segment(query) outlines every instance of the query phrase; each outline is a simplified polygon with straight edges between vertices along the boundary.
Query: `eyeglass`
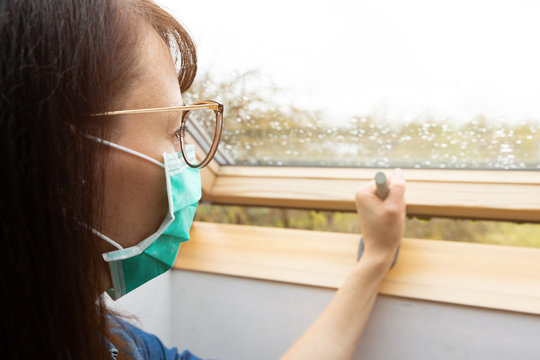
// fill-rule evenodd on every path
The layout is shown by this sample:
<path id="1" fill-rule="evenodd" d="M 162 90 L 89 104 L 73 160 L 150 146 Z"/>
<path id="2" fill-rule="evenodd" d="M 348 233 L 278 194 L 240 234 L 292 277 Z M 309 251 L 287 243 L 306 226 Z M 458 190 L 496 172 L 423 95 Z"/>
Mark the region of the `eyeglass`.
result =
<path id="1" fill-rule="evenodd" d="M 171 107 L 151 108 L 144 109 L 122 110 L 92 114 L 92 116 L 117 115 L 128 114 L 149 113 L 153 113 L 175 111 L 183 111 L 180 128 L 175 132 L 175 136 L 179 137 L 182 155 L 187 165 L 193 168 L 202 168 L 209 164 L 212 159 L 213 159 L 218 147 L 221 138 L 223 119 L 223 105 L 217 102 L 209 100 L 205 100 L 196 102 L 190 105 L 184 105 Z M 214 134 L 210 148 L 207 153 L 206 157 L 198 164 L 191 164 L 186 156 L 185 144 L 185 133 L 189 119 L 189 116 L 197 113 L 197 110 L 213 110 L 215 117 L 215 125 Z M 193 124 L 197 127 L 197 123 L 193 120 Z"/>

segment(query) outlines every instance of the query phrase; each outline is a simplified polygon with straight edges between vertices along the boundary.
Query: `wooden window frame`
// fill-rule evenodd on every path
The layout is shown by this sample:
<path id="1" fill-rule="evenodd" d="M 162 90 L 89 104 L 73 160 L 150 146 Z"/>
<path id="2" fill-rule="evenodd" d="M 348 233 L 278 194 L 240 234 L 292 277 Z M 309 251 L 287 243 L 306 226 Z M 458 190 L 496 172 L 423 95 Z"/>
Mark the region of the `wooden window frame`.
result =
<path id="1" fill-rule="evenodd" d="M 408 205 L 407 212 L 409 216 L 430 217 L 434 216 L 460 218 L 497 220 L 523 222 L 540 222 L 540 171 L 466 170 L 405 169 L 407 180 L 406 200 Z M 381 169 L 359 168 L 281 167 L 255 166 L 221 166 L 214 161 L 207 168 L 203 169 L 203 201 L 219 204 L 249 205 L 277 207 L 351 211 L 355 210 L 354 195 L 357 188 L 367 181 L 371 181 L 375 173 Z"/>

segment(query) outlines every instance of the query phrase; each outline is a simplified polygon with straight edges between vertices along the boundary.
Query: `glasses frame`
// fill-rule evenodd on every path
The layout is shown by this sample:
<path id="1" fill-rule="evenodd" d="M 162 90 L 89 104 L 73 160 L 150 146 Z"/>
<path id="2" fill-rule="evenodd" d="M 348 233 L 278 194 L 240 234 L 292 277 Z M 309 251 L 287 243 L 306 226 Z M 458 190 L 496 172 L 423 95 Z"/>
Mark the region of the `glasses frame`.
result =
<path id="1" fill-rule="evenodd" d="M 176 111 L 183 111 L 180 128 L 176 131 L 175 135 L 179 135 L 182 156 L 187 165 L 193 168 L 202 168 L 208 165 L 214 157 L 220 141 L 222 131 L 223 119 L 223 113 L 224 109 L 223 105 L 215 101 L 209 100 L 202 100 L 189 105 L 183 105 L 170 107 L 150 108 L 143 109 L 121 110 L 92 114 L 92 116 L 100 116 L 119 115 L 130 114 L 153 113 Z M 199 164 L 191 164 L 188 160 L 185 154 L 185 138 L 186 122 L 190 113 L 201 109 L 209 109 L 213 110 L 216 116 L 216 127 L 211 147 L 205 158 Z"/>

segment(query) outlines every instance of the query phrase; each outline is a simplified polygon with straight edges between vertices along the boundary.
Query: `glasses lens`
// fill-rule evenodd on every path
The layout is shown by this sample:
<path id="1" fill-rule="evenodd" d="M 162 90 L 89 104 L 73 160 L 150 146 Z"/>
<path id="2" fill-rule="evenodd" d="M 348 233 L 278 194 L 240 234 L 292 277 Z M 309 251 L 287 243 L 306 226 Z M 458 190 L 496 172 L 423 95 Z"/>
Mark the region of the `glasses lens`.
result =
<path id="1" fill-rule="evenodd" d="M 188 113 L 185 119 L 186 132 L 185 141 L 186 144 L 192 144 L 194 140 L 204 152 L 203 158 L 198 153 L 197 162 L 202 161 L 210 151 L 213 141 L 214 135 L 216 131 L 216 113 L 210 109 L 197 109 Z"/>

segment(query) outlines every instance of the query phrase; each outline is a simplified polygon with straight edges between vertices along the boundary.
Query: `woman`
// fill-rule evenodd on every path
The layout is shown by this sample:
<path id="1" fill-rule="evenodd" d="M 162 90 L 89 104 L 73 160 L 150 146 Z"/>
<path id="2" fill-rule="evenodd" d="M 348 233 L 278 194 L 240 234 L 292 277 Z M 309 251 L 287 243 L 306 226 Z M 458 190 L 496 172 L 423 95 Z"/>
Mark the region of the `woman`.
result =
<path id="1" fill-rule="evenodd" d="M 165 246 L 176 250 L 180 240 L 185 242 L 200 193 L 199 171 L 184 164 L 194 159 L 187 147 L 181 156 L 178 130 L 182 118 L 177 111 L 107 116 L 102 113 L 113 110 L 183 106 L 182 95 L 190 86 L 196 74 L 195 48 L 186 31 L 169 15 L 149 0 L 3 0 L 0 4 L 1 67 L 0 82 L 0 120 L 2 184 L 1 191 L 1 233 L 3 245 L 2 317 L 8 344 L 6 352 L 9 358 L 76 358 L 80 359 L 141 358 L 196 358 L 187 351 L 179 355 L 175 349 L 165 349 L 158 339 L 108 313 L 100 295 L 106 290 L 116 299 L 166 270 L 170 256 L 160 264 L 146 255 L 149 248 L 163 255 Z M 287 359 L 343 359 L 351 357 L 369 315 L 380 284 L 403 234 L 405 205 L 403 196 L 406 184 L 400 170 L 391 179 L 389 197 L 383 202 L 376 197 L 373 183 L 361 187 L 356 194 L 356 202 L 365 243 L 364 256 L 319 318 L 283 356 Z"/>

